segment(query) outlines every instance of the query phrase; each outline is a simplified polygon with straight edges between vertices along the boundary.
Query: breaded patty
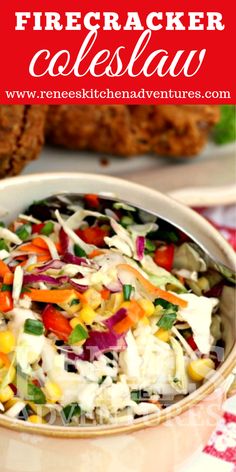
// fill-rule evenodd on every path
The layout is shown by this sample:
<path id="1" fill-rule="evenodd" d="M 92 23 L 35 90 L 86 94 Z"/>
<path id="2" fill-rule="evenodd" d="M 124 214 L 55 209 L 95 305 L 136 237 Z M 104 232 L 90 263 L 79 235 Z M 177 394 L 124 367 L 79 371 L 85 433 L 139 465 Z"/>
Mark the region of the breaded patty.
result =
<path id="1" fill-rule="evenodd" d="M 46 113 L 47 107 L 36 105 L 0 105 L 0 178 L 15 175 L 21 172 L 21 171 L 27 163 L 37 157 L 44 143 L 44 130 Z"/>
<path id="2" fill-rule="evenodd" d="M 192 156 L 198 154 L 206 143 L 210 130 L 219 120 L 219 107 L 214 105 L 93 105 L 60 105 L 49 107 L 46 128 L 46 138 L 49 143 L 71 149 L 90 150 L 110 154 L 124 156 L 146 153 L 154 153 L 159 155 L 176 157 L 181 156 Z"/>

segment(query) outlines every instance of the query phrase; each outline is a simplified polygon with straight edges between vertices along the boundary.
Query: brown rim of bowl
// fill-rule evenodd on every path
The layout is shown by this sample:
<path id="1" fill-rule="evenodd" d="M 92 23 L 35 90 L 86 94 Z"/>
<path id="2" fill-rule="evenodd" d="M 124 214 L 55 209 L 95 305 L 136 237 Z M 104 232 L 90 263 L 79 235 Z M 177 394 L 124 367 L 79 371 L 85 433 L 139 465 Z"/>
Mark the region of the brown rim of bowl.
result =
<path id="1" fill-rule="evenodd" d="M 96 426 L 73 427 L 46 425 L 33 425 L 29 422 L 23 422 L 22 420 L 10 419 L 0 414 L 0 426 L 14 431 L 26 433 L 32 433 L 54 438 L 62 438 L 67 439 L 78 438 L 82 439 L 104 437 L 118 435 L 124 433 L 130 433 L 156 426 L 181 414 L 198 404 L 212 393 L 215 392 L 218 387 L 222 386 L 222 396 L 225 391 L 223 384 L 236 365 L 236 343 L 221 367 L 205 384 L 200 387 L 193 393 L 176 403 L 166 409 L 148 416 L 136 420 L 131 424 Z"/>

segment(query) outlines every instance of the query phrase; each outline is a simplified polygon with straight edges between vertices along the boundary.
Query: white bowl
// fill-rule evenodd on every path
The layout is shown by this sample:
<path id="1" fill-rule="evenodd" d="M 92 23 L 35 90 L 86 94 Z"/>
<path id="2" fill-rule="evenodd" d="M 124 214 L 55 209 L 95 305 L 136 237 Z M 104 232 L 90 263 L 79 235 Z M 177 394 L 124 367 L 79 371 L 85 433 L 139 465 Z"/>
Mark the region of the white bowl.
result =
<path id="1" fill-rule="evenodd" d="M 70 472 L 142 472 L 147 470 L 155 472 L 159 468 L 162 472 L 171 471 L 187 458 L 205 443 L 214 428 L 221 409 L 225 388 L 225 381 L 236 361 L 235 335 L 233 314 L 228 312 L 224 318 L 227 344 L 227 359 L 213 378 L 195 392 L 169 408 L 159 418 L 154 414 L 149 421 L 137 420 L 134 425 L 96 427 L 91 433 L 91 427 L 77 428 L 65 428 L 47 425 L 34 425 L 0 416 L 0 472 L 63 472 L 69 467 Z M 72 192 L 114 194 L 119 198 L 127 200 L 132 204 L 137 204 L 151 211 L 157 211 L 159 215 L 184 228 L 203 244 L 213 256 L 229 266 L 235 264 L 235 255 L 232 249 L 217 231 L 199 215 L 168 197 L 155 191 L 130 182 L 107 176 L 87 174 L 57 173 L 23 176 L 0 181 L 0 218 L 9 222 L 29 205 L 32 201 L 42 199 L 58 192 Z M 232 301 L 229 309 L 232 311 Z M 200 424 L 196 418 L 201 418 Z"/>

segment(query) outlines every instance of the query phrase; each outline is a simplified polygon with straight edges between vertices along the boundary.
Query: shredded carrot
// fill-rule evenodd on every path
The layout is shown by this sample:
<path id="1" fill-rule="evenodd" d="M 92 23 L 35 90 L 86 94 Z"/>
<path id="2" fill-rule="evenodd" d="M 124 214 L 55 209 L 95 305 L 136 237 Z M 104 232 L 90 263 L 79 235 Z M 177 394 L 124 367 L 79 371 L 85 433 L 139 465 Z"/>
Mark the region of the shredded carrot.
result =
<path id="1" fill-rule="evenodd" d="M 10 272 L 6 272 L 3 278 L 3 283 L 7 285 L 11 285 L 13 283 L 14 275 Z"/>
<path id="2" fill-rule="evenodd" d="M 45 303 L 59 304 L 69 302 L 72 297 L 76 298 L 80 298 L 75 290 L 71 289 L 57 290 L 49 290 L 31 289 L 30 292 L 26 292 L 24 295 L 28 296 L 32 301 L 40 302 Z"/>
<path id="3" fill-rule="evenodd" d="M 37 263 L 42 263 L 49 262 L 51 259 L 51 257 L 48 252 L 47 255 L 45 252 L 45 255 L 38 255 L 37 258 Z"/>
<path id="4" fill-rule="evenodd" d="M 115 324 L 113 328 L 116 333 L 118 334 L 122 334 L 127 331 L 133 326 L 136 325 L 139 320 L 143 317 L 145 313 L 144 311 L 138 303 L 137 301 L 133 300 L 129 302 L 128 301 L 129 305 L 127 309 L 127 316 L 122 320 Z"/>
<path id="5" fill-rule="evenodd" d="M 183 308 L 187 307 L 188 303 L 187 301 L 183 300 L 177 296 L 170 293 L 157 287 L 156 287 L 144 277 L 140 273 L 140 272 L 131 266 L 127 264 L 119 264 L 117 269 L 126 270 L 130 272 L 137 278 L 140 283 L 149 293 L 154 295 L 155 296 L 163 299 L 171 303 L 179 306 Z"/>
<path id="6" fill-rule="evenodd" d="M 76 297 L 83 303 L 86 304 L 88 304 L 88 301 L 85 295 L 80 293 L 81 292 L 78 292 L 75 290 Z"/>
<path id="7" fill-rule="evenodd" d="M 9 357 L 4 353 L 0 352 L 0 361 L 2 361 L 2 362 L 6 367 L 10 367 L 11 363 Z"/>
<path id="8" fill-rule="evenodd" d="M 57 243 L 54 243 L 59 254 L 62 254 L 62 248 L 60 242 L 55 242 Z"/>
<path id="9" fill-rule="evenodd" d="M 94 250 L 87 256 L 91 259 L 98 256 L 103 254 L 103 251 L 99 250 L 100 249 L 96 249 Z"/>
<path id="10" fill-rule="evenodd" d="M 8 266 L 1 260 L 0 261 L 0 276 L 3 277 L 4 277 L 5 274 L 10 273 L 11 273 L 11 272 Z"/>
<path id="11" fill-rule="evenodd" d="M 19 251 L 33 254 L 40 255 L 44 255 L 48 252 L 49 254 L 49 251 L 46 251 L 46 248 L 43 248 L 35 245 L 31 243 L 29 243 L 19 247 L 18 249 Z"/>
<path id="12" fill-rule="evenodd" d="M 48 246 L 46 242 L 40 237 L 37 237 L 32 240 L 32 244 L 35 246 L 48 250 Z"/>
<path id="13" fill-rule="evenodd" d="M 110 296 L 110 290 L 106 289 L 102 289 L 100 293 L 103 300 L 108 300 Z"/>
<path id="14" fill-rule="evenodd" d="M 133 325 L 133 321 L 127 316 L 126 317 L 115 325 L 114 324 L 113 330 L 118 334 L 122 334 L 129 330 Z"/>
<path id="15" fill-rule="evenodd" d="M 33 239 L 33 245 L 38 247 L 42 249 L 46 249 L 48 252 L 48 246 L 46 242 L 40 237 L 37 237 Z M 58 252 L 61 253 L 62 251 L 61 245 L 60 242 L 59 242 L 54 243 L 54 244 Z"/>

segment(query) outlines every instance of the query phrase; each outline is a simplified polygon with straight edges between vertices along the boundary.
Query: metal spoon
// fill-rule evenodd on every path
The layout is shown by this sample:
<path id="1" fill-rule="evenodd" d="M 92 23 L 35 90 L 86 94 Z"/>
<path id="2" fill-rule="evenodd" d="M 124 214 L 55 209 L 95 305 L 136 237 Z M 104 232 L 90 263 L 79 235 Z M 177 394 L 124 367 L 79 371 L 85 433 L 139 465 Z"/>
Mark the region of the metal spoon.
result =
<path id="1" fill-rule="evenodd" d="M 98 194 L 99 200 L 103 202 L 103 207 L 111 209 L 114 203 L 121 204 L 128 207 L 132 207 L 138 214 L 142 221 L 146 222 L 155 221 L 168 223 L 170 230 L 176 228 L 187 235 L 191 240 L 190 244 L 194 250 L 198 252 L 198 253 L 205 262 L 208 268 L 211 268 L 217 271 L 226 279 L 231 283 L 236 284 L 236 272 L 213 258 L 205 246 L 199 243 L 199 241 L 183 227 L 177 224 L 173 224 L 172 221 L 159 215 L 158 212 L 150 211 L 140 206 L 134 205 L 126 200 L 118 199 L 112 195 Z M 71 215 L 75 210 L 74 206 L 84 206 L 84 198 L 87 194 L 79 193 L 61 193 L 59 194 L 53 195 L 43 200 L 47 207 L 50 206 L 47 210 L 49 212 L 53 212 L 50 217 L 52 217 L 56 208 L 60 209 L 63 214 Z"/>

